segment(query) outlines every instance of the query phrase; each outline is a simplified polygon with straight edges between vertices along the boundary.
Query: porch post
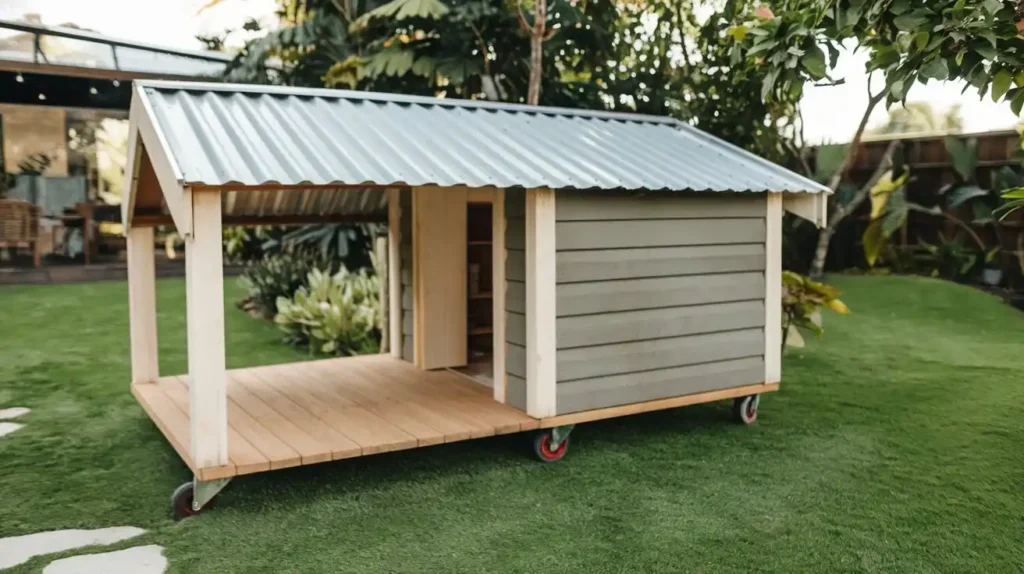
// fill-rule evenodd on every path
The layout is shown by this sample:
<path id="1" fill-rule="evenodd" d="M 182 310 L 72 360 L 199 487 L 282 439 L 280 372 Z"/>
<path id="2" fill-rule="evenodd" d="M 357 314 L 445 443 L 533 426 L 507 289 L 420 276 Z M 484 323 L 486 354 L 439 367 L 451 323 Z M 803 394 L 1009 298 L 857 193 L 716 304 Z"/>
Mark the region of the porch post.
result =
<path id="1" fill-rule="evenodd" d="M 389 189 L 387 193 L 388 215 L 388 260 L 387 264 L 389 316 L 388 318 L 390 355 L 395 358 L 401 358 L 403 337 L 402 328 L 401 257 L 400 253 L 401 239 L 401 226 L 400 189 Z"/>
<path id="2" fill-rule="evenodd" d="M 492 350 L 493 372 L 493 399 L 502 403 L 506 402 L 506 322 L 506 244 L 505 189 L 498 189 L 493 192 L 492 213 L 492 321 L 493 327 Z"/>
<path id="3" fill-rule="evenodd" d="M 765 251 L 766 255 L 765 280 L 766 289 L 765 298 L 765 383 L 779 383 L 781 378 L 782 349 L 781 344 L 782 312 L 781 306 L 782 270 L 782 235 L 783 213 L 783 195 L 779 193 L 768 193 L 767 198 Z"/>
<path id="4" fill-rule="evenodd" d="M 130 337 L 132 384 L 154 382 L 159 378 L 155 280 L 155 262 L 154 231 L 153 227 L 131 227 L 127 235 L 127 242 Z"/>
<path id="5" fill-rule="evenodd" d="M 546 188 L 526 190 L 526 281 L 527 363 L 526 394 L 527 414 L 536 417 L 548 417 L 556 415 L 556 326 L 555 197 L 553 190 Z"/>
<path id="6" fill-rule="evenodd" d="M 191 197 L 193 218 L 192 235 L 185 240 L 186 254 L 186 277 L 187 321 L 191 438 L 191 459 L 196 468 L 206 468 L 228 464 L 226 392 L 221 205 L 221 191 L 194 192 L 187 188 L 183 192 Z"/>

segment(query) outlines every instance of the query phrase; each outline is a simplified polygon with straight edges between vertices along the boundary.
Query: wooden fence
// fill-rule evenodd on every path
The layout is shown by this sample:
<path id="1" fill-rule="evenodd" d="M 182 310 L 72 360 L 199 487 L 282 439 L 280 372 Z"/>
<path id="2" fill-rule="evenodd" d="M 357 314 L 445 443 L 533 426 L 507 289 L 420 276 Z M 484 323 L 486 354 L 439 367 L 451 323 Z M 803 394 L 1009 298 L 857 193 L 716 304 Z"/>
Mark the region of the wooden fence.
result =
<path id="1" fill-rule="evenodd" d="M 845 177 L 848 183 L 859 185 L 868 180 L 885 154 L 885 150 L 893 139 L 901 140 L 904 162 L 911 173 L 906 192 L 909 200 L 928 206 L 940 204 L 939 190 L 945 185 L 959 181 L 952 159 L 945 149 L 945 135 L 910 136 L 895 135 L 870 139 L 861 143 L 853 165 Z M 1024 289 L 1024 213 L 1018 212 L 996 224 L 970 226 L 989 247 L 1001 246 L 995 260 L 1004 273 L 1004 285 L 1017 290 Z M 975 180 L 980 187 L 991 190 L 995 185 L 994 174 L 1003 167 L 1009 167 L 1019 174 L 1022 170 L 1021 138 L 1015 130 L 952 135 L 977 146 L 978 158 Z M 828 266 L 831 270 L 865 266 L 861 237 L 870 219 L 870 205 L 866 201 L 859 211 L 839 228 L 830 250 Z M 911 211 L 907 223 L 894 240 L 894 245 L 905 253 L 923 241 L 934 244 L 939 240 L 940 233 L 948 239 L 953 238 L 958 232 L 956 224 L 941 217 Z M 827 146 L 815 150 L 813 168 L 826 157 L 839 158 L 837 147 Z M 966 205 L 953 211 L 953 215 L 970 224 L 973 219 L 971 209 Z M 807 247 L 801 245 L 801 253 Z"/>

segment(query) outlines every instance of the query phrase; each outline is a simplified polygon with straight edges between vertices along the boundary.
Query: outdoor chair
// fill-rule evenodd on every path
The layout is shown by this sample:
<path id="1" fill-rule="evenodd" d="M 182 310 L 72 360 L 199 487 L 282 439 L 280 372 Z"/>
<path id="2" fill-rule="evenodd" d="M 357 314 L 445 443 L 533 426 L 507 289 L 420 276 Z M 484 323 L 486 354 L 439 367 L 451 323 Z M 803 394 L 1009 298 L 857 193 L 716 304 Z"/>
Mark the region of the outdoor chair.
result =
<path id="1" fill-rule="evenodd" d="M 18 200 L 2 199 L 0 203 L 0 248 L 13 248 L 26 247 L 32 249 L 34 266 L 39 267 L 41 263 L 41 253 L 39 239 L 39 223 L 41 215 L 41 208 L 26 201 Z"/>

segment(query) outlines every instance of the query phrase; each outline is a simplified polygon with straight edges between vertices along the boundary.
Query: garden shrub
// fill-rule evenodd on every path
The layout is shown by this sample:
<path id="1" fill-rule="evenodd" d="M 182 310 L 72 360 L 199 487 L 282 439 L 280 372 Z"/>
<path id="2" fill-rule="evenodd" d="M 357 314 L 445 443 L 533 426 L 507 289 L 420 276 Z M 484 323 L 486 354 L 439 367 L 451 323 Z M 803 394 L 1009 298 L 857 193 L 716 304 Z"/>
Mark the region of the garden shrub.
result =
<path id="1" fill-rule="evenodd" d="M 286 342 L 298 345 L 307 345 L 312 355 L 318 353 L 342 356 L 375 353 L 379 351 L 380 345 L 379 321 L 381 314 L 378 277 L 363 269 L 353 273 L 343 267 L 336 273 L 332 274 L 316 269 L 309 272 L 305 285 L 298 288 L 292 297 L 279 297 L 276 302 L 278 313 L 274 320 L 286 334 Z"/>
<path id="2" fill-rule="evenodd" d="M 782 346 L 804 347 L 804 339 L 800 330 L 809 331 L 819 338 L 823 333 L 821 309 L 828 308 L 840 314 L 849 314 L 849 309 L 839 298 L 840 290 L 833 286 L 813 280 L 791 271 L 783 271 L 782 276 Z"/>
<path id="3" fill-rule="evenodd" d="M 238 306 L 252 314 L 265 319 L 273 319 L 278 312 L 277 303 L 279 298 L 291 298 L 299 288 L 306 284 L 310 272 L 317 269 L 325 269 L 329 274 L 338 264 L 328 262 L 317 253 L 299 252 L 270 254 L 248 264 L 238 280 L 246 292 L 246 297 L 239 301 Z"/>

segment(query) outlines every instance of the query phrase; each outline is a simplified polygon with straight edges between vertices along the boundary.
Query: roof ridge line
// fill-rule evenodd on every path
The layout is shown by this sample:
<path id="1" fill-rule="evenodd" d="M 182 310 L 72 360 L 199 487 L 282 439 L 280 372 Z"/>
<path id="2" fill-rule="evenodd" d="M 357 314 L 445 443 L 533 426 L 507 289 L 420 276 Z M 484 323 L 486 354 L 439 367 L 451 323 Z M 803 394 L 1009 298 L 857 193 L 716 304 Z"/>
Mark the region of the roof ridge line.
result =
<path id="1" fill-rule="evenodd" d="M 569 116 L 641 123 L 672 125 L 676 122 L 675 118 L 628 112 L 568 108 L 552 106 L 537 106 L 524 104 L 483 100 L 452 99 L 379 92 L 267 85 L 156 80 L 135 80 L 136 84 L 144 88 L 167 90 L 225 92 L 304 97 L 314 97 L 435 106 L 503 111 L 552 116 Z"/>

